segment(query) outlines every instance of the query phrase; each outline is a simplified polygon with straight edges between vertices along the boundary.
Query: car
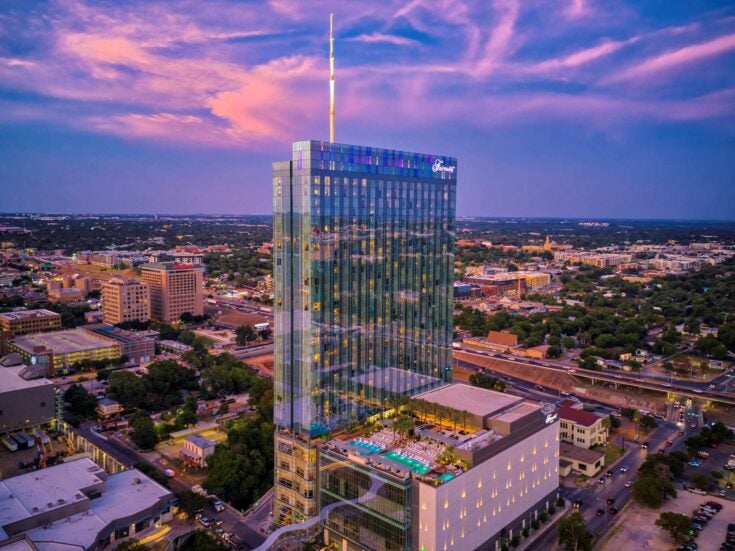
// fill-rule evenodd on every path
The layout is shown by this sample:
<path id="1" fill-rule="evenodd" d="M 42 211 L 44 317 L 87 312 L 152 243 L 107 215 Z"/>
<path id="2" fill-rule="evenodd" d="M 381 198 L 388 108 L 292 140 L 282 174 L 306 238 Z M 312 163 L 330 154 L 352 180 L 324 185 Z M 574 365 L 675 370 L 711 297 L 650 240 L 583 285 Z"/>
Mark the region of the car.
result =
<path id="1" fill-rule="evenodd" d="M 629 470 L 629 466 L 625 465 L 621 466 L 620 469 L 619 469 L 621 473 L 625 473 Z"/>
<path id="2" fill-rule="evenodd" d="M 646 441 L 644 441 L 641 445 L 642 448 L 644 449 L 648 449 L 649 445 L 650 444 Z"/>
<path id="3" fill-rule="evenodd" d="M 601 508 L 598 508 L 596 512 L 596 516 L 603 516 L 605 514 L 605 510 Z"/>
<path id="4" fill-rule="evenodd" d="M 723 508 L 722 504 L 716 501 L 709 501 L 704 504 L 707 507 L 714 509 L 718 512 Z"/>
<path id="5" fill-rule="evenodd" d="M 598 480 L 598 484 L 604 484 L 606 481 L 606 477 L 604 476 Z"/>
<path id="6" fill-rule="evenodd" d="M 704 525 L 700 523 L 696 522 L 692 522 L 691 525 L 692 529 L 701 531 L 704 527 Z"/>
<path id="7" fill-rule="evenodd" d="M 712 442 L 710 445 L 711 448 L 717 448 L 719 445 L 719 443 L 717 442 Z"/>
<path id="8" fill-rule="evenodd" d="M 574 500 L 573 507 L 575 509 L 580 509 L 584 502 L 581 500 L 576 500 L 575 502 Z"/>
<path id="9" fill-rule="evenodd" d="M 698 451 L 696 455 L 701 459 L 706 459 L 709 457 L 709 453 L 704 451 Z"/>
<path id="10" fill-rule="evenodd" d="M 225 510 L 225 505 L 219 500 L 215 500 L 213 504 L 213 508 L 218 512 L 221 512 Z"/>
<path id="11" fill-rule="evenodd" d="M 671 440 L 667 440 L 665 445 L 668 447 L 672 445 L 673 445 L 673 441 Z"/>
<path id="12" fill-rule="evenodd" d="M 201 516 L 198 520 L 198 521 L 203 527 L 207 528 L 210 526 L 210 522 L 209 518 L 205 516 Z"/>
<path id="13" fill-rule="evenodd" d="M 606 504 L 609 506 L 613 505 L 615 503 L 615 499 L 611 497 L 606 499 Z"/>
<path id="14" fill-rule="evenodd" d="M 611 515 L 615 515 L 617 514 L 619 510 L 617 507 L 613 506 L 608 509 L 608 513 Z"/>
<path id="15" fill-rule="evenodd" d="M 718 495 L 722 497 L 726 497 L 727 495 L 727 491 L 725 489 L 721 489 L 718 491 Z"/>
<path id="16" fill-rule="evenodd" d="M 608 470 L 606 473 L 606 474 L 608 477 L 612 477 L 614 473 L 612 470 Z"/>
<path id="17" fill-rule="evenodd" d="M 624 485 L 627 488 L 631 488 L 634 483 L 634 481 L 632 480 L 627 480 Z"/>
<path id="18" fill-rule="evenodd" d="M 665 454 L 665 450 L 666 449 L 663 448 L 659 449 L 657 453 L 660 455 L 664 455 Z"/>

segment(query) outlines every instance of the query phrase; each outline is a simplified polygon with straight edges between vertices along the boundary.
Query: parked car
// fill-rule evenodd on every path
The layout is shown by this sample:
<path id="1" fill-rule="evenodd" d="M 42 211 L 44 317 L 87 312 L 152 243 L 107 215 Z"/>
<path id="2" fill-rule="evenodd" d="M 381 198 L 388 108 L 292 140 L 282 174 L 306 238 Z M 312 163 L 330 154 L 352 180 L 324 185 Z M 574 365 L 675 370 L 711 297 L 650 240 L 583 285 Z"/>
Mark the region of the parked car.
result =
<path id="1" fill-rule="evenodd" d="M 218 512 L 221 512 L 225 510 L 225 505 L 219 500 L 215 500 L 213 504 L 214 509 Z"/>
<path id="2" fill-rule="evenodd" d="M 600 508 L 596 510 L 596 516 L 603 516 L 605 514 L 605 510 Z"/>
<path id="3" fill-rule="evenodd" d="M 625 473 L 629 470 L 629 466 L 625 465 L 621 466 L 620 469 L 619 469 L 621 473 Z"/>

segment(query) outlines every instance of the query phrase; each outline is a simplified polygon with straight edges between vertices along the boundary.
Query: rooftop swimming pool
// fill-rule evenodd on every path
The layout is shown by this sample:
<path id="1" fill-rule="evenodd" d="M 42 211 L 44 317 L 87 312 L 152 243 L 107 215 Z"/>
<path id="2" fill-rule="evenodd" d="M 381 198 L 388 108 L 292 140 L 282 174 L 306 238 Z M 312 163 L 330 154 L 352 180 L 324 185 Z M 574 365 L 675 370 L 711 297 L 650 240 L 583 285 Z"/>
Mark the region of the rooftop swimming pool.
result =
<path id="1" fill-rule="evenodd" d="M 384 454 L 382 456 L 407 466 L 413 472 L 420 475 L 424 475 L 432 469 L 430 467 L 421 462 L 401 455 L 395 451 L 391 451 Z"/>
<path id="2" fill-rule="evenodd" d="M 452 473 L 444 473 L 440 475 L 439 476 L 439 480 L 442 482 L 446 482 L 453 479 L 456 476 Z"/>
<path id="3" fill-rule="evenodd" d="M 383 448 L 373 443 L 355 440 L 353 440 L 349 443 L 352 447 L 357 448 L 359 453 L 364 456 L 369 455 L 380 452 Z"/>

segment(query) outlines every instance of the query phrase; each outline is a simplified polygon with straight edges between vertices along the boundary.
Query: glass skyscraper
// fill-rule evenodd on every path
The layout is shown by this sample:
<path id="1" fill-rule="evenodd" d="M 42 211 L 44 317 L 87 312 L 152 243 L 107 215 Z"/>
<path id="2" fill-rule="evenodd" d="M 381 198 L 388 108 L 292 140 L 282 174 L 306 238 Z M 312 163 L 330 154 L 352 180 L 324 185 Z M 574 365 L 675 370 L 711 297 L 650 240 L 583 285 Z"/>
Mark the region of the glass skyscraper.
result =
<path id="1" fill-rule="evenodd" d="M 316 514 L 316 438 L 382 410 L 393 397 L 424 391 L 451 380 L 452 313 L 457 162 L 451 157 L 316 141 L 294 142 L 291 161 L 273 163 L 275 326 L 274 388 L 276 435 L 275 520 L 284 523 L 300 521 Z"/>

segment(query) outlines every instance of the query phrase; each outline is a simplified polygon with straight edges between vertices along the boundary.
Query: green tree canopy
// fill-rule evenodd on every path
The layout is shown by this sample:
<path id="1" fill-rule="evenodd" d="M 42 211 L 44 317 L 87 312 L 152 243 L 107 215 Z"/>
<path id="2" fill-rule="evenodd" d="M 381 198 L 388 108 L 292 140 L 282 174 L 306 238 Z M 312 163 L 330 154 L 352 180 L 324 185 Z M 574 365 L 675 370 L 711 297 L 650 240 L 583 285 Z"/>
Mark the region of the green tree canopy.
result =
<path id="1" fill-rule="evenodd" d="M 559 543 L 568 551 L 592 551 L 594 536 L 587 528 L 584 517 L 579 512 L 575 512 L 560 521 L 558 530 L 559 532 Z"/>

